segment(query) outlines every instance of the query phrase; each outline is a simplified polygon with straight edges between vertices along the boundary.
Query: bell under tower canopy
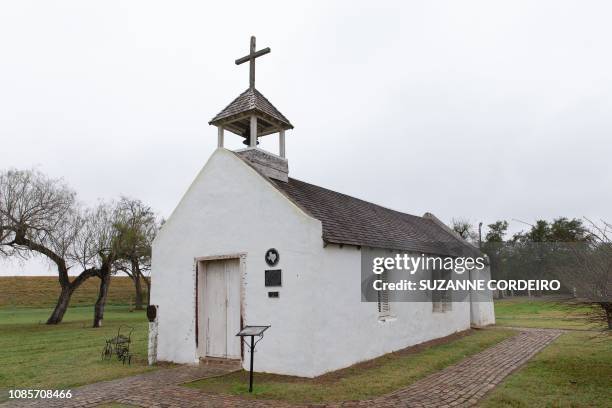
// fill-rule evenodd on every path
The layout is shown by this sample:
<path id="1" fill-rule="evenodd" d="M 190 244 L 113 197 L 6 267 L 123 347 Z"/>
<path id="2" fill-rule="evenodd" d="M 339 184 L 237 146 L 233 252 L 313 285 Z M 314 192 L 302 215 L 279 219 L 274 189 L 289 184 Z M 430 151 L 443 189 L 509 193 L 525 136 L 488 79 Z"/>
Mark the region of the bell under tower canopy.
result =
<path id="1" fill-rule="evenodd" d="M 286 158 L 285 143 L 285 131 L 294 128 L 286 117 L 275 108 L 270 101 L 261 94 L 255 87 L 255 59 L 271 52 L 269 47 L 256 51 L 256 40 L 253 35 L 250 40 L 250 49 L 249 54 L 236 60 L 234 64 L 239 65 L 249 61 L 249 88 L 236 98 L 208 123 L 218 128 L 218 148 L 224 148 L 224 130 L 228 130 L 244 138 L 243 144 L 248 147 L 235 152 L 265 176 L 284 182 L 288 182 L 288 162 Z M 272 153 L 258 147 L 258 137 L 278 133 L 279 137 L 279 150 L 278 155 Z"/>
<path id="2" fill-rule="evenodd" d="M 286 130 L 293 129 L 293 126 L 285 116 L 272 105 L 272 103 L 255 88 L 249 88 L 235 99 L 209 122 L 210 125 L 221 127 L 246 138 L 250 131 L 250 126 L 251 116 L 257 116 L 257 136 L 262 136 Z"/>

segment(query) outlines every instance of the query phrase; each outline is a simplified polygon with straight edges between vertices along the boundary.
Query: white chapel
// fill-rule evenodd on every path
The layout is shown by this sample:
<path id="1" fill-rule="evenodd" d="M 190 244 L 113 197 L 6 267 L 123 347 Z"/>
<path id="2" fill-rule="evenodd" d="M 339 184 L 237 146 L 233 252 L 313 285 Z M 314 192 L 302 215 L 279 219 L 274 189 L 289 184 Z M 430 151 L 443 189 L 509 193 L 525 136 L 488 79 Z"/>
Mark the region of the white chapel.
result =
<path id="1" fill-rule="evenodd" d="M 158 361 L 194 364 L 208 358 L 238 360 L 248 370 L 249 351 L 235 334 L 248 325 L 270 325 L 256 348 L 255 371 L 309 377 L 313 377 L 413 345 L 478 326 L 495 323 L 492 300 L 455 302 L 449 307 L 440 307 L 433 302 L 390 302 L 384 296 L 377 302 L 361 302 L 362 251 L 387 250 L 455 256 L 452 247 L 471 246 L 456 235 L 433 215 L 415 216 L 399 212 L 290 177 L 285 145 L 286 132 L 293 129 L 291 122 L 255 88 L 255 59 L 270 52 L 269 47 L 258 51 L 252 36 L 249 55 L 237 60 L 235 64 L 250 63 L 250 86 L 209 122 L 217 128 L 218 146 L 200 171 L 159 233 L 153 244 L 151 304 L 157 305 L 158 333 L 156 353 Z M 278 134 L 279 150 L 275 153 L 258 148 L 258 137 Z M 244 137 L 245 148 L 234 152 L 224 148 L 224 137 Z M 488 269 L 478 273 L 488 279 Z"/>

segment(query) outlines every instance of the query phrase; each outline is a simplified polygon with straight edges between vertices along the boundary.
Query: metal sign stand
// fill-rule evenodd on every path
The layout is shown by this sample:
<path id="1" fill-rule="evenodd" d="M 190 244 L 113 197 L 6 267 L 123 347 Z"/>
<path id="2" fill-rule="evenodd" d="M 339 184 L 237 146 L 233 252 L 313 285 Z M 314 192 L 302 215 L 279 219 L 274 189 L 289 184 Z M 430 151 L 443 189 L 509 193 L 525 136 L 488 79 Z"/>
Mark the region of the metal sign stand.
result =
<path id="1" fill-rule="evenodd" d="M 249 393 L 252 393 L 253 385 L 253 375 L 254 353 L 255 346 L 263 337 L 263 333 L 271 326 L 246 326 L 238 333 L 235 335 L 241 337 L 241 340 L 249 347 L 250 353 L 250 362 L 249 385 Z M 245 342 L 245 337 L 250 337 L 250 345 L 246 340 Z M 254 338 L 256 336 L 260 338 L 255 342 Z"/>

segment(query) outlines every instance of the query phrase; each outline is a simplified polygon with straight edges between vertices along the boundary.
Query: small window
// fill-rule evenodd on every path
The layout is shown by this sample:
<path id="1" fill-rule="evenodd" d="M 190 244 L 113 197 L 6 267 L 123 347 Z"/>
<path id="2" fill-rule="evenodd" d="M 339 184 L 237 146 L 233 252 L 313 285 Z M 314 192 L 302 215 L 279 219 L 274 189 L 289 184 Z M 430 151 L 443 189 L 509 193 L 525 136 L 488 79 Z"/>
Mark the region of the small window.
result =
<path id="1" fill-rule="evenodd" d="M 378 301 L 377 303 L 378 307 L 379 317 L 386 317 L 390 316 L 389 289 L 385 288 L 386 289 L 377 291 Z M 388 283 L 388 271 L 386 270 L 379 275 L 380 279 L 383 283 Z"/>
<path id="2" fill-rule="evenodd" d="M 452 310 L 452 295 L 451 291 L 447 289 L 443 291 L 437 290 L 432 291 L 432 308 L 433 312 L 446 312 Z M 432 272 L 432 280 L 436 281 L 441 280 L 447 281 L 451 279 L 451 271 L 443 269 L 444 270 L 438 270 L 434 269 Z"/>

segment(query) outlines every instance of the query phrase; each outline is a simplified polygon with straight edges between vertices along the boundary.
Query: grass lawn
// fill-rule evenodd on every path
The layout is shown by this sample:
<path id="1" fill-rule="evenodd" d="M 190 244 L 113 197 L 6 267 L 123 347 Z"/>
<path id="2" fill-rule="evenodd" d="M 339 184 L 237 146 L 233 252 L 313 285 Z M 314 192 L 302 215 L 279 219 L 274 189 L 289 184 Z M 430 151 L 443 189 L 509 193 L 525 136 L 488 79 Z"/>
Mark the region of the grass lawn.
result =
<path id="1" fill-rule="evenodd" d="M 584 318 L 593 309 L 588 306 L 573 306 L 558 301 L 534 298 L 530 300 L 524 297 L 519 298 L 510 298 L 495 301 L 496 324 L 500 326 L 518 327 L 551 328 L 574 330 L 600 330 L 606 327 L 603 323 L 593 323 Z"/>
<path id="2" fill-rule="evenodd" d="M 575 307 L 560 302 L 537 299 L 514 298 L 495 301 L 497 325 L 510 326 L 566 329 L 571 330 L 563 335 L 537 355 L 522 368 L 510 376 L 488 396 L 481 406 L 486 407 L 612 407 L 612 333 L 604 331 L 605 325 L 589 322 L 584 317 L 591 311 L 588 306 Z"/>
<path id="3" fill-rule="evenodd" d="M 406 386 L 427 375 L 459 361 L 466 357 L 477 353 L 515 334 L 512 330 L 478 330 L 445 343 L 413 348 L 383 356 L 377 359 L 357 365 L 312 379 L 255 373 L 254 395 L 248 395 L 248 372 L 242 371 L 219 377 L 196 381 L 185 385 L 214 393 L 235 394 L 253 398 L 273 399 L 297 403 L 316 403 L 321 402 L 365 399 L 385 394 Z"/>
<path id="4" fill-rule="evenodd" d="M 146 364 L 147 331 L 148 325 L 144 312 L 131 311 L 132 289 L 130 281 L 113 278 L 111 286 L 112 300 L 106 309 L 104 327 L 92 330 L 93 304 L 98 281 L 94 279 L 86 286 L 79 288 L 62 324 L 50 327 L 44 324 L 56 299 L 52 287 L 57 284 L 54 278 L 32 278 L 0 278 L 0 402 L 7 398 L 6 389 L 70 389 L 80 385 L 136 374 L 151 370 Z M 496 301 L 495 307 L 498 326 L 554 328 L 570 329 L 486 396 L 481 406 L 488 407 L 612 407 L 612 333 L 602 331 L 603 325 L 589 323 L 583 316 L 590 311 L 588 307 L 573 307 L 557 302 L 538 299 L 514 298 Z M 480 351 L 514 334 L 512 330 L 502 328 L 472 331 L 468 334 L 458 335 L 447 341 L 418 346 L 312 379 L 255 373 L 255 395 L 247 394 L 247 372 L 240 372 L 186 384 L 209 392 L 239 395 L 249 398 L 274 399 L 300 403 L 311 403 L 365 399 L 395 391 Z M 131 366 L 123 365 L 118 360 L 102 361 L 100 355 L 105 339 L 114 336 L 120 324 L 135 326 L 132 348 L 134 355 Z M 105 405 L 112 408 L 130 407 L 116 402 Z"/>
<path id="5" fill-rule="evenodd" d="M 489 408 L 494 407 L 612 407 L 612 339 L 609 334 L 580 331 L 567 332 L 533 358 L 520 370 L 507 378 L 500 386 L 495 389 L 480 406 Z"/>
<path id="6" fill-rule="evenodd" d="M 130 312 L 128 306 L 107 306 L 103 328 L 92 329 L 93 306 L 69 307 L 62 324 L 53 326 L 43 324 L 51 312 L 51 308 L 20 308 L 6 307 L 0 308 L 0 401 L 7 398 L 7 389 L 69 389 L 76 386 L 135 374 L 150 370 L 146 363 L 147 351 L 148 323 L 144 312 Z M 101 353 L 105 339 L 116 335 L 119 324 L 127 324 L 135 328 L 131 350 L 134 354 L 131 365 L 124 365 L 116 359 L 101 361 Z"/>

